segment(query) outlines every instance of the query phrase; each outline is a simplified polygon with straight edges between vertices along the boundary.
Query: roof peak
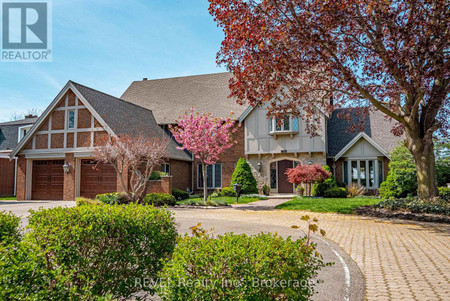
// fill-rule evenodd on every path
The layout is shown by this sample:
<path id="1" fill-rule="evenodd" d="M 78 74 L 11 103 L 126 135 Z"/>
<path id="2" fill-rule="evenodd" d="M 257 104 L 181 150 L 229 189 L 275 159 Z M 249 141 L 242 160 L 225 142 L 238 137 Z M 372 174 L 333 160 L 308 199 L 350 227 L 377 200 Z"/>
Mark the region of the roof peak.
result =
<path id="1" fill-rule="evenodd" d="M 220 75 L 220 74 L 224 75 L 227 74 L 231 75 L 231 73 L 227 71 L 223 72 L 218 72 L 201 74 L 197 74 L 182 76 L 169 77 L 159 78 L 149 79 L 145 78 L 141 80 L 137 80 L 133 82 L 149 82 L 163 80 L 168 80 L 186 78 L 199 77 L 215 75 Z"/>

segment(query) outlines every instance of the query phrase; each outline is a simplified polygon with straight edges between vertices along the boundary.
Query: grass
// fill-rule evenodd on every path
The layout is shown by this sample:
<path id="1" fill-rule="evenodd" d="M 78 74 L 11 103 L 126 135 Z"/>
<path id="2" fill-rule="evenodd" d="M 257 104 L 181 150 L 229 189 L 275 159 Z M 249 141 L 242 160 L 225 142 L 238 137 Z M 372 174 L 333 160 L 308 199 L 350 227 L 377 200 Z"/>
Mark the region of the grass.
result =
<path id="1" fill-rule="evenodd" d="M 216 198 L 212 198 L 212 201 L 225 204 L 236 204 L 236 197 L 214 197 Z M 239 198 L 239 200 L 238 204 L 245 204 L 257 201 L 262 199 L 263 198 L 243 196 Z M 176 202 L 178 203 L 176 204 L 183 205 L 190 205 L 193 203 L 203 203 L 203 198 L 191 198 L 193 199 L 188 199 Z"/>
<path id="2" fill-rule="evenodd" d="M 292 199 L 292 200 L 276 206 L 276 209 L 293 210 L 302 210 L 316 212 L 329 212 L 347 214 L 353 214 L 355 209 L 362 206 L 369 205 L 373 205 L 378 203 L 382 201 L 381 199 L 374 197 L 366 197 L 344 198 L 318 198 L 300 197 L 296 197 Z"/>
<path id="3" fill-rule="evenodd" d="M 16 197 L 0 197 L 0 201 L 3 200 L 16 200 Z"/>

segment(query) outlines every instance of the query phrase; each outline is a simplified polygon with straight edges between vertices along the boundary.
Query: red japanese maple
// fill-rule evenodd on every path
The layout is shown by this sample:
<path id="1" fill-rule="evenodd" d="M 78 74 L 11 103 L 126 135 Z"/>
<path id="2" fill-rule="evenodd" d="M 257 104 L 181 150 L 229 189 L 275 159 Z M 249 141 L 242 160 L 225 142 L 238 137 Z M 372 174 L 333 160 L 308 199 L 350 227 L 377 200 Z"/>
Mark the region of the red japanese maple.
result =
<path id="1" fill-rule="evenodd" d="M 320 165 L 315 164 L 311 165 L 298 165 L 294 168 L 291 168 L 286 171 L 286 173 L 289 182 L 297 185 L 304 184 L 308 184 L 310 187 L 312 183 L 317 181 L 321 182 L 330 177 L 330 173 L 322 168 Z"/>
<path id="2" fill-rule="evenodd" d="M 419 194 L 423 199 L 437 195 L 434 156 L 433 134 L 437 131 L 442 135 L 448 135 L 450 107 L 449 99 L 450 91 L 450 26 L 449 22 L 450 6 L 447 0 L 339 0 L 210 0 L 209 10 L 226 34 L 217 58 L 218 63 L 225 64 L 235 77 L 230 81 L 231 95 L 241 103 L 248 102 L 252 105 L 269 102 L 269 115 L 293 113 L 306 120 L 308 132 L 313 135 L 319 131 L 319 119 L 322 111 L 329 112 L 335 107 L 343 106 L 355 108 L 360 115 L 367 114 L 367 110 L 357 110 L 362 107 L 381 111 L 396 122 L 392 130 L 396 135 L 406 132 L 406 144 L 417 162 Z"/>

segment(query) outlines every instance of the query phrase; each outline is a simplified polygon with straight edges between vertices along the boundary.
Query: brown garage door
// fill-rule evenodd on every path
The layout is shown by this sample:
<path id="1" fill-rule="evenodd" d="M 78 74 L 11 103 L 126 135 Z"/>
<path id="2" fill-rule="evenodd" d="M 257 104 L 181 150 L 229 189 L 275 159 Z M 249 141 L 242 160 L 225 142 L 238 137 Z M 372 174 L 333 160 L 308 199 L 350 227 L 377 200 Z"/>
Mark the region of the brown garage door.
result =
<path id="1" fill-rule="evenodd" d="M 33 160 L 32 183 L 32 200 L 62 200 L 63 198 L 64 175 L 63 168 L 64 160 Z"/>
<path id="2" fill-rule="evenodd" d="M 82 160 L 81 173 L 81 177 L 80 196 L 88 198 L 94 198 L 97 194 L 113 192 L 117 192 L 117 177 L 116 173 L 114 169 L 111 165 L 107 165 L 102 163 L 98 163 L 93 160 Z"/>

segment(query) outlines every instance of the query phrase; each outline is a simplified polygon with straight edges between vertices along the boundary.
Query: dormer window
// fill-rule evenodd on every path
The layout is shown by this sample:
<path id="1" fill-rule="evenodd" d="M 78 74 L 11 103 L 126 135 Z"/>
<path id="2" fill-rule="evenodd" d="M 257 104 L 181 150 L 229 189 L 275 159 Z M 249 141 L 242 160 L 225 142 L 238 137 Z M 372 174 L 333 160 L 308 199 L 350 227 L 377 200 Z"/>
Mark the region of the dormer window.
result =
<path id="1" fill-rule="evenodd" d="M 31 128 L 32 126 L 30 125 L 25 126 L 19 127 L 18 132 L 18 141 L 19 143 L 24 136 L 25 138 L 25 136 Z"/>
<path id="2" fill-rule="evenodd" d="M 270 117 L 269 120 L 269 133 L 272 135 L 290 134 L 292 135 L 298 133 L 299 129 L 298 122 L 298 118 L 294 116 L 290 115 L 286 115 L 282 117 Z"/>

